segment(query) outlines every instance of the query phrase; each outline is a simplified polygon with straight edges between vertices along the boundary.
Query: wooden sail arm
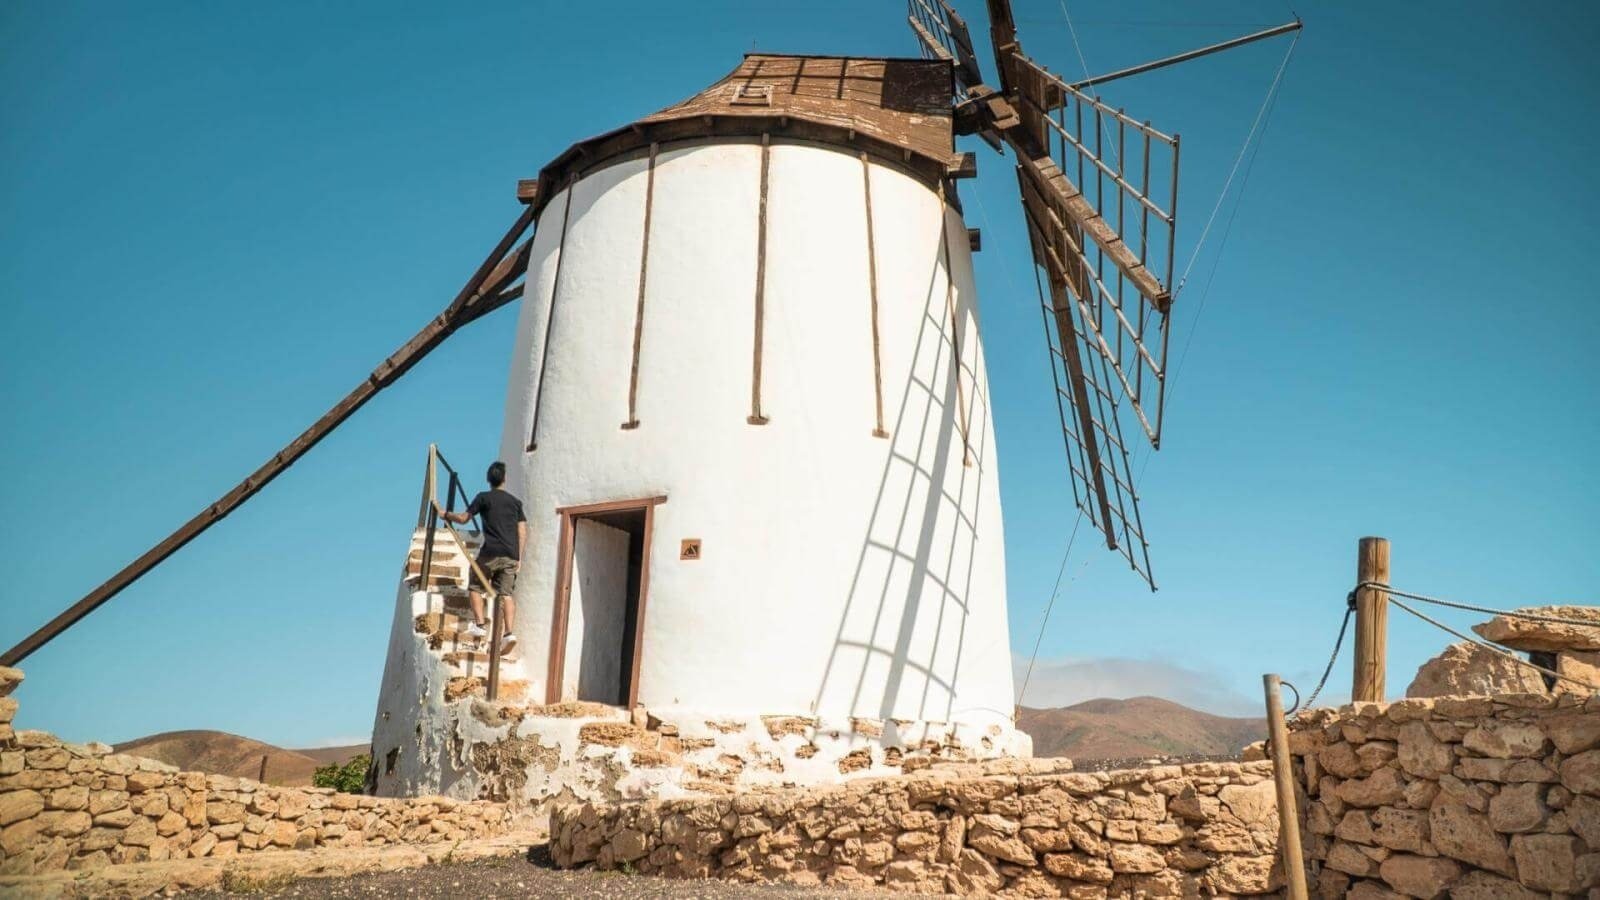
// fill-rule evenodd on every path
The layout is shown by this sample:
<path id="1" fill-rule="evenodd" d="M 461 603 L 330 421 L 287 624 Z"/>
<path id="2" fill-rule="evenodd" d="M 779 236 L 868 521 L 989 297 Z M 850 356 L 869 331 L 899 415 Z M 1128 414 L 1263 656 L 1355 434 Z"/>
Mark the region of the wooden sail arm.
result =
<path id="1" fill-rule="evenodd" d="M 1032 186 L 1048 199 L 1053 207 L 1101 248 L 1106 256 L 1144 298 L 1163 315 L 1171 308 L 1171 292 L 1143 262 L 1117 231 L 1095 208 L 1094 204 L 1068 179 L 1048 152 L 1026 129 L 1018 127 L 1003 132 L 1004 139 L 1014 150 L 1020 167 Z"/>
<path id="2" fill-rule="evenodd" d="M 313 424 L 233 488 L 99 586 L 0 656 L 0 665 L 13 666 L 95 610 L 259 492 L 383 389 L 397 380 L 459 328 L 521 295 L 520 288 L 506 287 L 526 270 L 529 247 L 527 243 L 513 253 L 512 248 L 533 223 L 534 214 L 531 206 L 527 207 L 443 313 L 428 322 L 423 328 Z"/>

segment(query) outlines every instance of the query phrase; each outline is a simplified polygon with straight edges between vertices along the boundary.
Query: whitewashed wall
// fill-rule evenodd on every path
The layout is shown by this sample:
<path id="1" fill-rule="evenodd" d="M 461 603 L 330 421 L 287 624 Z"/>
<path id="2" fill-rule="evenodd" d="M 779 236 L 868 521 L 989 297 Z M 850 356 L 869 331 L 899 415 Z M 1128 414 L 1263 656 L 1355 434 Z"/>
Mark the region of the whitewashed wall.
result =
<path id="1" fill-rule="evenodd" d="M 749 425 L 760 148 L 751 142 L 664 147 L 658 158 L 641 356 L 637 430 L 625 430 L 648 163 L 638 158 L 599 169 L 549 201 L 538 223 L 511 369 L 501 453 L 529 515 L 531 536 L 517 592 L 524 672 L 542 697 L 556 573 L 558 507 L 665 494 L 668 502 L 656 508 L 640 679 L 641 703 L 731 713 L 793 713 L 1009 725 L 1012 703 L 997 462 L 965 224 L 927 186 L 892 167 L 872 165 L 886 439 L 874 438 L 873 358 L 861 161 L 855 155 L 812 145 L 776 144 L 771 148 L 762 408 L 770 424 Z M 964 397 L 970 418 L 971 466 L 964 466 L 941 240 L 942 218 L 954 277 Z M 526 452 L 543 358 L 544 383 L 536 452 Z M 703 559 L 679 561 L 679 541 L 702 538 Z"/>

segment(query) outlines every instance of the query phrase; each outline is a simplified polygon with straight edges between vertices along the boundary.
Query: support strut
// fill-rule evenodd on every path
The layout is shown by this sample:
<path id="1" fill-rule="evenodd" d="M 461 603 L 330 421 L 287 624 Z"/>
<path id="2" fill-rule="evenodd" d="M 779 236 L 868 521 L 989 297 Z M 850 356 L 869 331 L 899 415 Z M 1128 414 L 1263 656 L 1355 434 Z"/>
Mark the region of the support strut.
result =
<path id="1" fill-rule="evenodd" d="M 0 665 L 14 666 L 123 590 L 255 495 L 382 390 L 392 384 L 460 327 L 521 296 L 521 290 L 508 286 L 526 271 L 531 238 L 513 253 L 512 249 L 533 222 L 533 209 L 528 206 L 448 306 L 306 430 L 244 480 L 116 574 L 0 656 Z"/>

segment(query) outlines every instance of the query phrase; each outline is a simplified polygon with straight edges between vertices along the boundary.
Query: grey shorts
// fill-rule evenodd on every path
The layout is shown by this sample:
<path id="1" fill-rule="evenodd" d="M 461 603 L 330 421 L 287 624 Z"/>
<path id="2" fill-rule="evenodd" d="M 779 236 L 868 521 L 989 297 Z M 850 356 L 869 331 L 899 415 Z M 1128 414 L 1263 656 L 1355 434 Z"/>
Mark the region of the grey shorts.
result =
<path id="1" fill-rule="evenodd" d="M 513 594 L 515 588 L 517 560 L 506 557 L 497 557 L 486 560 L 477 560 L 477 568 L 481 569 L 489 579 L 496 594 L 501 595 Z M 474 569 L 472 580 L 472 585 L 480 590 L 483 586 Z"/>

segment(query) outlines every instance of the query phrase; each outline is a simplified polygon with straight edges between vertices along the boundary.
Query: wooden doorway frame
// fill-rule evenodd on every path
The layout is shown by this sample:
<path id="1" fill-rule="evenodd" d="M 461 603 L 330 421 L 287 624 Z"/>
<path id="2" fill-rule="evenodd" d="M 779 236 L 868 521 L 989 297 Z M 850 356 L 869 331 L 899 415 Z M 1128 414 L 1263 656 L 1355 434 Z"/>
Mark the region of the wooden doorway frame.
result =
<path id="1" fill-rule="evenodd" d="M 638 594 L 626 708 L 632 709 L 638 706 L 639 675 L 649 583 L 649 570 L 653 537 L 653 520 L 655 507 L 668 501 L 665 495 L 651 497 L 560 507 L 556 511 L 560 518 L 557 566 L 546 682 L 546 704 L 560 703 L 565 666 L 572 568 L 574 556 L 576 520 L 593 514 L 639 510 L 644 513 Z"/>

